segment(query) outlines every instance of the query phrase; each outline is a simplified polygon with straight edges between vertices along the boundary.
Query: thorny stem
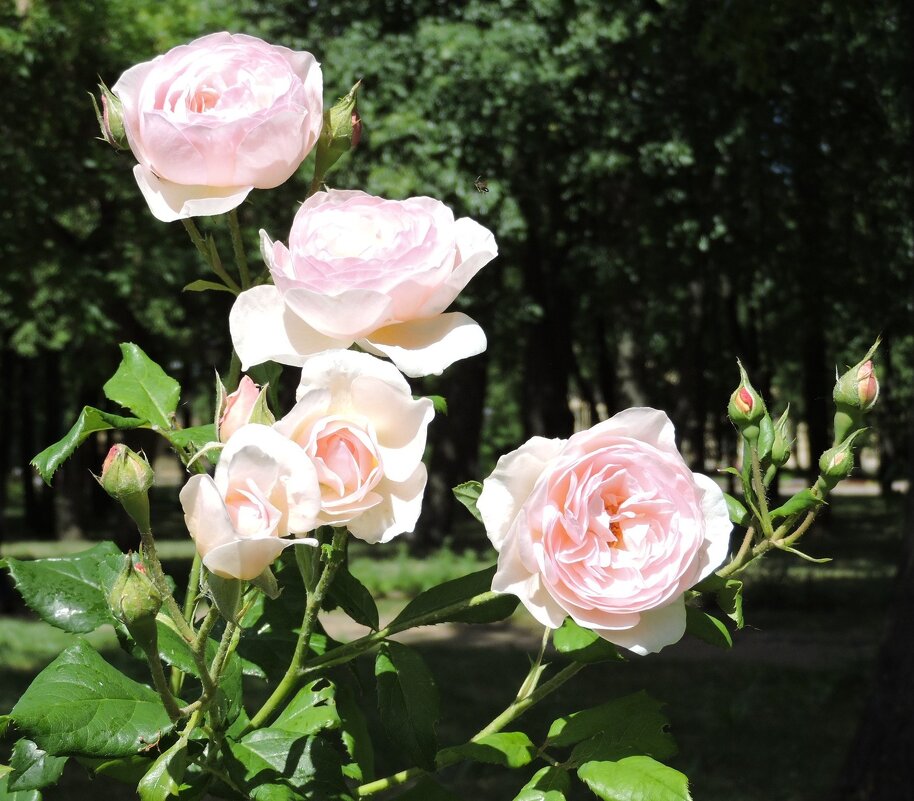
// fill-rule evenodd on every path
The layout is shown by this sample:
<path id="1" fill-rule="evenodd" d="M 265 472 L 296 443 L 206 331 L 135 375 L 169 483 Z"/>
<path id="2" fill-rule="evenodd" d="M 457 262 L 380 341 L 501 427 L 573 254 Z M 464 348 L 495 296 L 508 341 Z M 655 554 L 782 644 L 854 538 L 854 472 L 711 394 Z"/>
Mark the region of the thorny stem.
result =
<path id="1" fill-rule="evenodd" d="M 241 292 L 241 288 L 228 274 L 222 264 L 215 246 L 214 239 L 205 239 L 192 219 L 183 219 L 182 222 L 191 240 L 201 257 L 207 265 L 224 283 L 236 295 Z"/>
<path id="2" fill-rule="evenodd" d="M 241 282 L 241 289 L 244 290 L 251 286 L 250 274 L 239 223 L 237 209 L 232 209 L 229 213 L 228 218 L 234 255 Z"/>

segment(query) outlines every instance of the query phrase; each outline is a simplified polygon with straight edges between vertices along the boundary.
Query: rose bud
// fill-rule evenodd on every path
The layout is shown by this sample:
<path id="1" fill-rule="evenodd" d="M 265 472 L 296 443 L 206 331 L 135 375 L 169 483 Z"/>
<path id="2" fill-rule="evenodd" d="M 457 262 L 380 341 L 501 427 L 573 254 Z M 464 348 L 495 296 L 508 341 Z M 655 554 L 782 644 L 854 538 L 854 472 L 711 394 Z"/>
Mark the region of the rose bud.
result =
<path id="1" fill-rule="evenodd" d="M 114 617 L 125 625 L 131 635 L 144 650 L 156 650 L 157 636 L 155 618 L 162 604 L 162 597 L 149 578 L 140 569 L 142 564 L 134 564 L 132 555 L 128 554 L 124 556 L 123 566 L 108 596 L 108 603 Z"/>
<path id="2" fill-rule="evenodd" d="M 789 404 L 788 407 L 774 425 L 774 439 L 771 450 L 770 457 L 771 463 L 777 467 L 783 466 L 790 458 L 792 442 L 789 437 L 789 423 L 788 419 L 789 409 Z"/>
<path id="3" fill-rule="evenodd" d="M 860 428 L 863 416 L 875 405 L 879 392 L 879 385 L 872 358 L 880 343 L 878 338 L 862 360 L 848 370 L 836 380 L 833 396 L 836 407 L 834 423 L 836 445 L 842 442 L 856 429 Z"/>
<path id="4" fill-rule="evenodd" d="M 90 94 L 101 133 L 101 139 L 117 150 L 125 150 L 129 148 L 124 127 L 122 105 L 120 101 L 103 82 L 98 85 L 100 92 L 100 98 L 97 103 L 94 95 Z"/>
<path id="5" fill-rule="evenodd" d="M 235 431 L 249 423 L 257 423 L 271 426 L 275 419 L 268 406 L 266 398 L 266 387 L 261 388 L 245 375 L 235 391 L 226 395 L 224 387 L 219 383 L 219 401 L 217 413 L 217 436 L 222 443 L 226 443 Z"/>
<path id="6" fill-rule="evenodd" d="M 858 429 L 840 444 L 824 452 L 819 461 L 819 466 L 822 479 L 828 490 L 832 489 L 841 481 L 850 476 L 855 466 L 853 446 L 854 441 L 864 430 Z"/>
<path id="7" fill-rule="evenodd" d="M 741 378 L 740 384 L 731 396 L 728 408 L 728 416 L 740 432 L 750 441 L 757 440 L 759 435 L 759 424 L 766 413 L 764 401 L 751 384 L 747 374 L 741 363 L 738 361 Z"/>
<path id="8" fill-rule="evenodd" d="M 318 179 L 324 176 L 342 156 L 357 145 L 361 135 L 361 121 L 356 111 L 356 97 L 362 81 L 358 81 L 346 95 L 338 100 L 334 106 L 324 112 L 324 125 L 318 140 L 315 167 L 315 175 Z"/>
<path id="9" fill-rule="evenodd" d="M 150 529 L 148 491 L 154 482 L 154 473 L 147 460 L 121 443 L 111 447 L 103 463 L 101 476 L 97 478 L 98 482 L 109 495 L 120 503 L 142 532 Z"/>

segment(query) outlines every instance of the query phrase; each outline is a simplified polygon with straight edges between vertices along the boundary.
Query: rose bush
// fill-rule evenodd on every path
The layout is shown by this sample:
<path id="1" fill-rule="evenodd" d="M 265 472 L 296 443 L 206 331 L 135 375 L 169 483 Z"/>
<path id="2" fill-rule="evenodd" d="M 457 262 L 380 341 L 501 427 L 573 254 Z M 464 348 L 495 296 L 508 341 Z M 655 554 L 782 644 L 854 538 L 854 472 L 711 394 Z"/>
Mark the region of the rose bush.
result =
<path id="1" fill-rule="evenodd" d="M 253 188 L 271 188 L 280 185 L 293 174 L 316 143 L 322 124 L 322 74 L 313 55 L 269 44 L 252 36 L 223 33 L 208 35 L 127 70 L 112 89 L 121 103 L 125 133 L 138 164 L 134 169 L 135 178 L 154 215 L 162 221 L 224 213 L 238 206 Z"/>
<path id="2" fill-rule="evenodd" d="M 684 592 L 713 571 L 727 555 L 731 525 L 722 491 L 710 478 L 690 472 L 676 448 L 672 424 L 664 412 L 643 407 L 625 411 L 566 440 L 535 437 L 516 450 L 500 458 L 477 503 L 489 536 L 499 555 L 493 591 L 516 594 L 539 623 L 557 629 L 567 616 L 611 642 L 641 654 L 655 652 L 681 638 L 685 630 Z"/>
<path id="3" fill-rule="evenodd" d="M 348 527 L 353 535 L 368 542 L 385 542 L 402 533 L 412 531 L 418 518 L 427 477 L 422 459 L 426 442 L 427 427 L 435 412 L 428 398 L 413 399 L 408 383 L 392 365 L 365 353 L 333 349 L 306 359 L 297 393 L 297 403 L 289 413 L 275 424 L 274 429 L 297 443 L 315 465 L 321 489 L 321 507 L 318 524 Z"/>
<path id="4" fill-rule="evenodd" d="M 484 351 L 486 336 L 474 321 L 461 312 L 443 313 L 471 278 L 498 253 L 493 235 L 469 217 L 455 220 L 450 209 L 439 201 L 421 196 L 401 201 L 387 200 L 358 191 L 332 191 L 313 194 L 301 207 L 294 220 L 287 247 L 261 232 L 262 253 L 276 285 L 255 287 L 239 295 L 229 318 L 234 345 L 245 368 L 269 360 L 300 366 L 308 354 L 357 342 L 364 350 L 390 358 L 407 376 L 440 374 L 452 362 Z"/>
<path id="5" fill-rule="evenodd" d="M 314 539 L 286 539 L 290 535 L 301 535 L 315 528 L 321 501 L 321 493 L 315 467 L 299 447 L 269 427 L 257 424 L 250 424 L 237 429 L 223 449 L 214 476 L 198 475 L 191 477 L 179 495 L 186 524 L 206 568 L 220 577 L 250 580 L 260 575 L 286 547 L 295 543 L 317 545 Z"/>

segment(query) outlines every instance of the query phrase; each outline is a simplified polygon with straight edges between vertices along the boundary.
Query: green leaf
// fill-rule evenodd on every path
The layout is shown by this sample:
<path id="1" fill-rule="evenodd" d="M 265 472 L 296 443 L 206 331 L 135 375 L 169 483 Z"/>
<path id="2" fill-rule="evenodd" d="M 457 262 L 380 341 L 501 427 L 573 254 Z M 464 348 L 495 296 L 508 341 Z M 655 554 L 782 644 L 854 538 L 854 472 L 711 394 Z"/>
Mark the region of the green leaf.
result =
<path id="1" fill-rule="evenodd" d="M 691 801 L 687 776 L 648 757 L 633 756 L 617 761 L 595 761 L 584 764 L 578 770 L 578 776 L 596 796 L 604 801 Z"/>
<path id="2" fill-rule="evenodd" d="M 122 343 L 120 346 L 123 358 L 116 372 L 103 387 L 106 397 L 130 410 L 136 415 L 149 421 L 155 428 L 168 429 L 172 428 L 174 415 L 180 395 L 180 384 L 169 376 L 136 345 L 132 343 Z"/>
<path id="3" fill-rule="evenodd" d="M 457 500 L 466 507 L 477 521 L 482 522 L 482 518 L 477 506 L 477 502 L 482 490 L 482 484 L 477 481 L 468 481 L 453 488 L 453 492 Z"/>
<path id="4" fill-rule="evenodd" d="M 578 625 L 570 618 L 566 618 L 561 627 L 553 633 L 553 644 L 558 651 L 576 661 L 584 663 L 592 663 L 611 660 L 616 661 L 624 661 L 624 657 L 620 653 L 616 646 L 600 637 L 592 631 Z"/>
<path id="5" fill-rule="evenodd" d="M 163 801 L 172 796 L 177 796 L 187 768 L 187 739 L 181 738 L 158 757 L 148 771 L 139 782 L 137 789 L 140 801 Z"/>
<path id="6" fill-rule="evenodd" d="M 407 605 L 394 620 L 391 625 L 399 625 L 442 610 L 450 606 L 458 604 L 483 593 L 489 592 L 496 567 L 496 565 L 441 584 L 422 592 Z M 455 611 L 442 618 L 437 618 L 436 622 L 490 623 L 505 619 L 511 615 L 519 602 L 515 595 L 502 595 L 471 607 Z"/>
<path id="7" fill-rule="evenodd" d="M 283 710 L 272 726 L 276 728 L 301 735 L 311 735 L 325 729 L 336 729 L 341 725 L 334 701 L 334 687 L 322 679 L 311 683 L 301 689 Z"/>
<path id="8" fill-rule="evenodd" d="M 471 760 L 476 762 L 500 765 L 511 769 L 523 767 L 531 762 L 538 750 L 527 735 L 522 732 L 500 732 L 465 744 L 444 749 L 441 753 L 444 764 L 450 764 L 450 757 L 457 757 L 461 760 Z"/>
<path id="9" fill-rule="evenodd" d="M 724 495 L 730 519 L 734 524 L 747 527 L 751 519 L 751 515 L 742 503 L 730 494 L 724 492 Z"/>
<path id="10" fill-rule="evenodd" d="M 11 791 L 8 786 L 9 775 L 4 776 L 0 775 L 0 798 L 3 801 L 42 801 L 42 797 L 41 792 L 37 790 L 21 791 Z"/>
<path id="11" fill-rule="evenodd" d="M 30 740 L 20 739 L 14 745 L 10 761 L 11 772 L 7 780 L 7 790 L 16 792 L 41 789 L 48 786 L 56 784 L 62 774 L 67 758 L 51 756 Z"/>
<path id="12" fill-rule="evenodd" d="M 765 414 L 759 422 L 759 433 L 757 445 L 759 458 L 762 462 L 770 455 L 775 437 L 775 431 L 773 422 L 769 414 Z"/>
<path id="13" fill-rule="evenodd" d="M 395 801 L 462 801 L 459 797 L 430 777 L 423 777 L 412 787 L 404 793 L 394 797 Z"/>
<path id="14" fill-rule="evenodd" d="M 223 291 L 234 295 L 235 293 L 232 289 L 223 284 L 213 281 L 198 279 L 184 286 L 182 291 L 198 292 L 209 291 Z"/>
<path id="15" fill-rule="evenodd" d="M 151 766 L 153 761 L 151 758 L 137 754 L 133 754 L 129 756 L 115 759 L 100 758 L 78 757 L 76 761 L 88 770 L 92 777 L 99 776 L 109 777 L 119 782 L 136 785 L 146 773 Z"/>
<path id="16" fill-rule="evenodd" d="M 785 504 L 770 511 L 770 515 L 772 519 L 786 518 L 792 515 L 808 511 L 825 504 L 824 500 L 820 498 L 807 488 L 802 490 L 791 497 Z"/>
<path id="17" fill-rule="evenodd" d="M 370 628 L 376 632 L 379 628 L 379 615 L 375 601 L 368 589 L 343 566 L 338 571 L 328 593 L 328 598 L 331 603 L 342 608 L 354 621 Z"/>
<path id="18" fill-rule="evenodd" d="M 343 767 L 346 775 L 360 782 L 366 782 L 374 779 L 374 751 L 365 715 L 353 689 L 346 680 L 337 684 L 335 701 L 341 725 L 341 734 L 344 746 L 353 763 Z"/>
<path id="19" fill-rule="evenodd" d="M 686 605 L 686 632 L 717 647 L 726 648 L 732 648 L 732 638 L 726 626 L 721 620 L 694 607 Z"/>
<path id="20" fill-rule="evenodd" d="M 103 757 L 115 757 L 133 755 L 146 745 L 157 742 L 172 727 L 159 697 L 153 690 L 126 677 L 110 665 L 84 641 L 80 640 L 61 654 L 37 676 L 10 713 L 16 727 L 50 754 L 58 755 L 76 754 Z"/>
<path id="21" fill-rule="evenodd" d="M 546 767 L 537 771 L 515 798 L 514 801 L 565 801 L 565 795 L 570 789 L 571 783 L 569 775 L 565 769 L 557 767 Z"/>
<path id="22" fill-rule="evenodd" d="M 448 415 L 448 405 L 446 400 L 443 396 L 437 395 L 429 395 L 428 398 L 432 401 L 434 410 L 437 414 Z"/>
<path id="23" fill-rule="evenodd" d="M 135 429 L 147 425 L 147 421 L 133 417 L 125 417 L 105 412 L 90 406 L 84 406 L 76 422 L 62 439 L 46 448 L 33 458 L 30 464 L 36 469 L 44 481 L 48 484 L 57 470 L 92 433 L 114 429 L 121 430 Z"/>
<path id="24" fill-rule="evenodd" d="M 734 621 L 738 628 L 742 629 L 744 625 L 743 606 L 743 598 L 742 593 L 743 585 L 741 581 L 737 579 L 727 579 L 723 588 L 718 591 L 716 595 L 716 599 L 719 607 L 730 619 Z"/>
<path id="25" fill-rule="evenodd" d="M 100 563 L 108 559 L 122 559 L 121 551 L 112 543 L 104 541 L 87 550 L 71 556 L 32 560 L 7 559 L 7 564 L 17 588 L 28 606 L 45 621 L 63 630 L 74 633 L 87 633 L 112 620 L 107 601 L 107 594 L 99 574 Z"/>
<path id="26" fill-rule="evenodd" d="M 427 770 L 434 770 L 437 750 L 437 739 L 435 728 L 438 716 L 438 694 L 431 674 L 418 652 L 400 643 L 389 641 L 382 645 L 376 658 L 375 673 L 377 680 L 379 710 L 382 723 L 392 742 L 396 744 L 411 762 Z"/>
<path id="27" fill-rule="evenodd" d="M 319 737 L 309 737 L 271 727 L 251 732 L 239 741 L 227 741 L 229 754 L 226 760 L 230 775 L 245 790 L 253 801 L 296 801 L 303 798 L 324 801 L 349 798 L 343 779 L 339 755 L 327 741 Z"/>
<path id="28" fill-rule="evenodd" d="M 595 759 L 617 759 L 628 756 L 646 754 L 662 759 L 674 756 L 678 750 L 675 741 L 669 731 L 667 718 L 661 711 L 663 704 L 643 691 L 607 702 L 598 706 L 556 719 L 551 726 L 547 738 L 547 747 L 574 747 L 570 759 L 571 763 L 578 764 Z"/>
<path id="29" fill-rule="evenodd" d="M 207 424 L 199 426 L 190 427 L 168 432 L 168 439 L 173 445 L 183 448 L 189 448 L 194 451 L 198 451 L 202 449 L 207 445 L 218 441 L 214 424 Z"/>

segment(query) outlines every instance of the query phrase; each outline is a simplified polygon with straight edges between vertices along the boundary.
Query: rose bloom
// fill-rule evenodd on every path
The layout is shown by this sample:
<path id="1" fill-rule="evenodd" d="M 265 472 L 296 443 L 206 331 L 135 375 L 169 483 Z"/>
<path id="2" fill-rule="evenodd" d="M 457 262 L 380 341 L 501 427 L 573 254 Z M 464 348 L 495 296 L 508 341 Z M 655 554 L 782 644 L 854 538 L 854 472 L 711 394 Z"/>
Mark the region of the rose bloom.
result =
<path id="1" fill-rule="evenodd" d="M 310 357 L 304 364 L 295 407 L 273 428 L 296 443 L 315 465 L 321 489 L 321 509 L 317 520 L 321 525 L 347 526 L 352 534 L 368 542 L 385 542 L 402 533 L 412 531 L 418 518 L 427 477 L 425 465 L 421 462 L 426 442 L 427 427 L 434 414 L 432 402 L 427 398 L 413 399 L 409 386 L 394 366 L 371 355 L 343 350 L 332 350 Z"/>
<path id="2" fill-rule="evenodd" d="M 255 287 L 240 294 L 231 311 L 230 324 L 234 345 L 245 368 L 269 360 L 299 366 L 309 354 L 331 348 L 347 348 L 354 342 L 370 353 L 388 357 L 408 376 L 439 374 L 454 361 L 483 352 L 487 344 L 484 332 L 472 319 L 460 312 L 443 313 L 473 276 L 498 253 L 492 233 L 468 217 L 455 220 L 450 209 L 439 201 L 421 196 L 402 201 L 386 200 L 360 191 L 332 191 L 313 194 L 295 216 L 287 247 L 261 232 L 262 253 L 276 285 Z"/>
<path id="3" fill-rule="evenodd" d="M 123 122 L 130 147 L 139 164 L 134 168 L 134 176 L 155 217 L 166 222 L 183 218 L 221 214 L 240 205 L 252 188 L 273 188 L 283 183 L 293 174 L 316 143 L 322 126 L 322 74 L 313 55 L 271 45 L 255 37 L 222 32 L 208 35 L 127 70 L 112 89 L 123 105 Z"/>
<path id="4" fill-rule="evenodd" d="M 321 496 L 315 467 L 300 448 L 269 427 L 250 423 L 237 430 L 223 449 L 214 476 L 198 475 L 191 477 L 180 494 L 186 524 L 207 569 L 222 577 L 250 580 L 260 575 L 290 544 L 317 545 L 316 539 L 286 539 L 290 534 L 299 536 L 316 528 Z"/>
<path id="5" fill-rule="evenodd" d="M 664 412 L 648 408 L 632 408 L 566 440 L 536 437 L 500 459 L 477 501 L 489 538 L 500 553 L 492 590 L 517 595 L 534 617 L 546 627 L 559 628 L 566 616 L 609 641 L 640 654 L 655 652 L 680 639 L 685 630 L 684 592 L 713 571 L 727 555 L 731 525 L 722 490 L 708 477 L 690 472 L 675 446 L 673 425 Z"/>

